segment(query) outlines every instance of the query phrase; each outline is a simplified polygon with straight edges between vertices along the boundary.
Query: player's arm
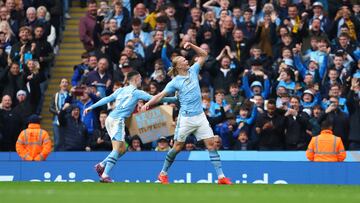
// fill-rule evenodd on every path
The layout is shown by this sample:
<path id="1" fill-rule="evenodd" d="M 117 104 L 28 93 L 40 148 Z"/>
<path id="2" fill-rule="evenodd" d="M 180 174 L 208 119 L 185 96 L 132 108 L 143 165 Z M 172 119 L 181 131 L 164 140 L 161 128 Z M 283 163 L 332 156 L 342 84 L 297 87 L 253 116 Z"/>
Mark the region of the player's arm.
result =
<path id="1" fill-rule="evenodd" d="M 160 102 L 167 94 L 167 92 L 163 91 L 159 93 L 151 98 L 141 109 L 141 111 L 146 111 L 149 107 L 154 105 Z"/>
<path id="2" fill-rule="evenodd" d="M 196 62 L 200 65 L 200 68 L 204 64 L 208 55 L 208 53 L 204 50 L 197 46 L 189 42 L 187 42 L 184 44 L 184 48 L 186 49 L 190 49 L 190 48 L 194 50 L 196 53 L 198 57 Z"/>
<path id="3" fill-rule="evenodd" d="M 100 106 L 102 106 L 106 104 L 115 100 L 117 95 L 118 94 L 120 89 L 119 89 L 112 94 L 108 96 L 103 98 L 94 104 L 84 110 L 84 115 L 85 115 L 91 111 L 92 110 Z"/>

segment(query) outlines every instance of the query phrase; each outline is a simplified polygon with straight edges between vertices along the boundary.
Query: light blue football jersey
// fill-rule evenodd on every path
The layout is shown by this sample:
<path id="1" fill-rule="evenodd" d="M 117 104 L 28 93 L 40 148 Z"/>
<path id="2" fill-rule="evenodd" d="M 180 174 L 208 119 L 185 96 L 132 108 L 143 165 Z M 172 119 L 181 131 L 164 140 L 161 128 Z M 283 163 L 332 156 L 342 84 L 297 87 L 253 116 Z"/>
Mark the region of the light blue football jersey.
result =
<path id="1" fill-rule="evenodd" d="M 115 119 L 121 118 L 125 118 L 130 117 L 134 110 L 137 104 L 138 100 L 143 100 L 147 101 L 151 99 L 152 97 L 151 95 L 141 90 L 139 90 L 134 86 L 130 85 L 125 87 L 117 89 L 115 92 L 108 96 L 100 100 L 96 103 L 91 106 L 91 109 L 104 105 L 115 100 L 115 108 L 110 112 L 109 116 Z"/>
<path id="2" fill-rule="evenodd" d="M 180 104 L 180 114 L 183 116 L 193 116 L 201 114 L 203 112 L 202 103 L 201 93 L 200 88 L 198 76 L 200 69 L 200 63 L 196 63 L 190 67 L 188 73 L 190 73 L 186 76 L 177 75 L 167 84 L 164 90 L 167 94 L 171 94 L 178 91 L 178 97 Z"/>

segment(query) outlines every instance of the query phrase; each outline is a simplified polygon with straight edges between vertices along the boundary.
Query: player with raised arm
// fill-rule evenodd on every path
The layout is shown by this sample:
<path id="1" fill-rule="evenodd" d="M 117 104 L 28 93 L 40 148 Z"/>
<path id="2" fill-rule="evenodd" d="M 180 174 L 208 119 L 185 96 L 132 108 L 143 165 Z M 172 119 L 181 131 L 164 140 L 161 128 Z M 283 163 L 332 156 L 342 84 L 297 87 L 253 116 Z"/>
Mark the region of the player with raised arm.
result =
<path id="1" fill-rule="evenodd" d="M 110 95 L 100 100 L 88 108 L 84 110 L 84 114 L 86 114 L 93 109 L 106 104 L 115 100 L 115 108 L 110 113 L 105 122 L 105 126 L 110 137 L 111 137 L 113 150 L 103 161 L 95 165 L 95 169 L 98 174 L 100 178 L 100 182 L 109 183 L 114 181 L 109 177 L 109 173 L 120 157 L 126 152 L 125 137 L 125 127 L 124 120 L 129 117 L 130 117 L 134 110 L 139 99 L 147 101 L 153 97 L 151 95 L 141 90 L 137 89 L 141 86 L 142 78 L 138 71 L 132 71 L 127 74 L 127 80 L 129 81 L 129 85 L 123 88 L 120 88 Z M 162 101 L 167 102 L 172 102 L 176 101 L 176 97 L 166 98 Z"/>
<path id="2" fill-rule="evenodd" d="M 164 97 L 177 91 L 178 93 L 178 98 L 180 102 L 180 110 L 174 137 L 175 142 L 172 148 L 167 155 L 162 169 L 158 177 L 159 181 L 164 184 L 169 184 L 167 172 L 174 160 L 176 156 L 183 148 L 187 136 L 192 133 L 196 136 L 197 140 L 203 140 L 208 150 L 211 162 L 215 169 L 218 176 L 218 184 L 232 184 L 230 179 L 226 178 L 223 172 L 219 155 L 214 144 L 214 134 L 203 111 L 198 75 L 201 67 L 204 63 L 207 57 L 207 52 L 203 50 L 199 47 L 191 43 L 184 43 L 184 49 L 193 49 L 196 53 L 198 55 L 196 63 L 190 67 L 187 60 L 181 56 L 174 57 L 172 61 L 173 67 L 169 70 L 169 74 L 173 76 L 173 80 L 168 83 L 163 91 L 155 96 L 141 108 L 142 111 L 146 111 L 151 106 L 159 102 Z"/>

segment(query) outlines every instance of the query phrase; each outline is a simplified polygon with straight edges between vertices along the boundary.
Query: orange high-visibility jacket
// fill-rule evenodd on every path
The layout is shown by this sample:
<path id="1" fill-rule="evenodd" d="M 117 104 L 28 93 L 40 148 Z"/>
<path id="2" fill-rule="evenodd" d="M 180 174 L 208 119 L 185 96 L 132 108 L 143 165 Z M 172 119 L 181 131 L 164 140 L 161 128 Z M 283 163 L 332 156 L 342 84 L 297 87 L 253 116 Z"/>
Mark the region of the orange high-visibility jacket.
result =
<path id="1" fill-rule="evenodd" d="M 306 153 L 307 158 L 311 161 L 322 162 L 343 162 L 346 157 L 346 152 L 343 145 L 342 141 L 340 137 L 335 136 L 331 130 L 322 130 L 320 134 L 320 135 L 313 137 L 310 142 L 307 150 Z"/>
<path id="2" fill-rule="evenodd" d="M 40 128 L 40 124 L 30 123 L 28 126 L 28 128 L 22 131 L 19 136 L 16 145 L 16 150 L 18 154 L 23 160 L 32 161 L 40 161 L 45 160 L 50 153 L 52 148 L 52 143 L 47 132 L 47 131 L 44 130 Z"/>

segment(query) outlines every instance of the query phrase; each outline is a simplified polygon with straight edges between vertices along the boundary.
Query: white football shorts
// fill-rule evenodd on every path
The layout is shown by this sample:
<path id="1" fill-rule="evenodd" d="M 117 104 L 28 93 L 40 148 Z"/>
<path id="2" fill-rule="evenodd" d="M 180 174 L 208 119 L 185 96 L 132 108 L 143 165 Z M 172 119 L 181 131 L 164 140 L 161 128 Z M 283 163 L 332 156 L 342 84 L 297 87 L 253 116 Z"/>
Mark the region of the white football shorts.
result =
<path id="1" fill-rule="evenodd" d="M 120 141 L 125 141 L 125 126 L 124 119 L 121 118 L 117 119 L 112 118 L 109 116 L 108 116 L 105 121 L 105 126 L 109 135 L 111 138 L 111 140 Z"/>
<path id="2" fill-rule="evenodd" d="M 187 136 L 191 134 L 194 134 L 197 140 L 202 140 L 210 138 L 214 136 L 213 130 L 212 129 L 204 113 L 195 116 L 187 117 L 179 115 L 175 131 L 174 136 L 175 141 L 181 142 L 185 142 Z"/>

